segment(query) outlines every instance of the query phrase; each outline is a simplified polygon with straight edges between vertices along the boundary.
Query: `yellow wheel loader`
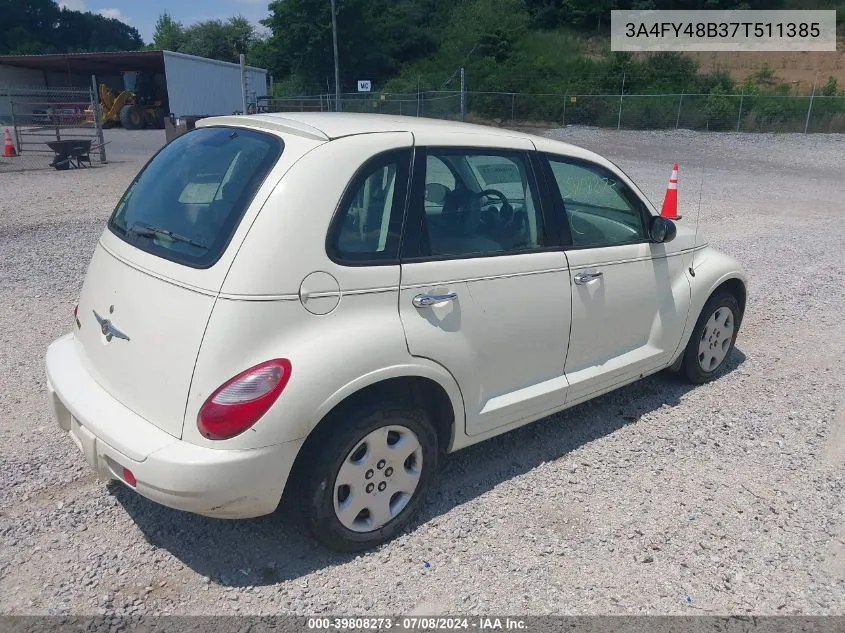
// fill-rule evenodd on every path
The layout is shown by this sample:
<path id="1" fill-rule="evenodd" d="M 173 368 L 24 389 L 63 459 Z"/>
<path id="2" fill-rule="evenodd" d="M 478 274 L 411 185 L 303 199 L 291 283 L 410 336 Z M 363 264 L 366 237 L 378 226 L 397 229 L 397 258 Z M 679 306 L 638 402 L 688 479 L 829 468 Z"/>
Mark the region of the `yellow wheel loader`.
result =
<path id="1" fill-rule="evenodd" d="M 137 130 L 147 127 L 160 129 L 164 129 L 164 120 L 167 115 L 166 99 L 156 98 L 156 91 L 153 78 L 145 74 L 133 72 L 124 72 L 123 76 L 125 89 L 119 92 L 112 90 L 105 84 L 100 84 L 99 91 L 100 103 L 104 127 L 111 127 L 119 125 L 126 129 Z M 137 82 L 138 88 L 134 89 Z"/>

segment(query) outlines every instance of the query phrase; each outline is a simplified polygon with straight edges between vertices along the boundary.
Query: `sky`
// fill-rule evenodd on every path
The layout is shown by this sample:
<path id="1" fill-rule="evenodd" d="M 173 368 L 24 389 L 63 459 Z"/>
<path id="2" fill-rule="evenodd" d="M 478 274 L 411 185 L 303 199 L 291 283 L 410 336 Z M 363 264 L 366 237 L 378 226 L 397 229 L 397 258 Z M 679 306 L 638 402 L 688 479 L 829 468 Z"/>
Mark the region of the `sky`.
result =
<path id="1" fill-rule="evenodd" d="M 224 20 L 234 15 L 242 15 L 262 30 L 259 20 L 267 16 L 269 0 L 145 0 L 141 2 L 134 0 L 58 0 L 59 5 L 72 10 L 87 11 L 118 19 L 137 29 L 145 43 L 151 43 L 155 24 L 159 15 L 166 10 L 173 18 L 186 26 L 198 21 L 213 19 Z"/>

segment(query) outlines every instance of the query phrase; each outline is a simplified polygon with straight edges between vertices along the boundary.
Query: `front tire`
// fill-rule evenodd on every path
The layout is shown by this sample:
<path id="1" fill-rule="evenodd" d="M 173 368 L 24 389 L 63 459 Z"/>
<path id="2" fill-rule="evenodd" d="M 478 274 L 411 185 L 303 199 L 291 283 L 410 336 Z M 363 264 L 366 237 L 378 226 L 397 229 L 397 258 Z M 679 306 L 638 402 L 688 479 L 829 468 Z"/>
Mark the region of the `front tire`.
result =
<path id="1" fill-rule="evenodd" d="M 365 550 L 390 540 L 404 530 L 417 513 L 424 493 L 437 467 L 438 455 L 437 435 L 424 409 L 404 403 L 356 406 L 334 417 L 327 432 L 319 435 L 318 444 L 299 480 L 299 506 L 305 525 L 317 541 L 332 550 L 350 552 Z"/>
<path id="2" fill-rule="evenodd" d="M 719 291 L 710 297 L 703 308 L 686 348 L 683 363 L 683 371 L 688 380 L 697 385 L 713 380 L 724 366 L 734 347 L 742 315 L 739 305 L 734 295 L 726 291 Z"/>
<path id="3" fill-rule="evenodd" d="M 139 106 L 132 104 L 125 105 L 120 111 L 119 117 L 122 127 L 129 130 L 139 130 L 144 128 L 145 124 L 145 114 Z"/>

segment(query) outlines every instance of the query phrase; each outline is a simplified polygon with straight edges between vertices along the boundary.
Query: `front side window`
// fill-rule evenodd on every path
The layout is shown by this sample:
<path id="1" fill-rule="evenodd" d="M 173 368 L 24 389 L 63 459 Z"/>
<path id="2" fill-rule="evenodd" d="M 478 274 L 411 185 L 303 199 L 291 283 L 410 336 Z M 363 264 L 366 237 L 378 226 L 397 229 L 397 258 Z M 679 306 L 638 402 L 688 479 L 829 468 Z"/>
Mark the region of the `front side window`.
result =
<path id="1" fill-rule="evenodd" d="M 624 183 L 609 171 L 595 164 L 549 157 L 551 171 L 563 202 L 574 246 L 609 246 L 640 241 L 645 238 L 642 214 L 642 204 Z"/>
<path id="2" fill-rule="evenodd" d="M 110 230 L 122 239 L 140 249 L 170 260 L 198 268 L 210 267 L 219 258 L 232 236 L 255 193 L 282 152 L 283 143 L 278 137 L 249 130 L 223 127 L 196 128 L 168 144 L 150 161 L 123 195 L 108 223 Z"/>
<path id="3" fill-rule="evenodd" d="M 345 194 L 334 222 L 329 249 L 338 260 L 351 262 L 381 262 L 397 260 L 408 180 L 410 151 L 406 150 L 397 150 L 380 155 L 365 164 L 358 173 Z"/>
<path id="4" fill-rule="evenodd" d="M 451 256 L 506 254 L 528 251 L 545 245 L 545 238 L 535 185 L 529 163 L 524 153 L 476 150 L 469 151 L 429 149 L 425 163 L 422 240 L 421 255 L 434 257 Z"/>

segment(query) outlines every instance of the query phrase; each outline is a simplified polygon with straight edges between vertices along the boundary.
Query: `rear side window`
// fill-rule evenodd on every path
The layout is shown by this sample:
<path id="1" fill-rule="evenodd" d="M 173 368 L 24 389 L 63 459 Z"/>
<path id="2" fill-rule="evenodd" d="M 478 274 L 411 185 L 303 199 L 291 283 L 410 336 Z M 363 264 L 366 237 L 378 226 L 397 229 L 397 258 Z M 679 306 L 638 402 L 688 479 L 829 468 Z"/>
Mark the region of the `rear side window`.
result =
<path id="1" fill-rule="evenodd" d="M 119 237 L 136 247 L 149 253 L 196 268 L 207 268 L 220 258 L 257 190 L 283 151 L 283 142 L 277 137 L 250 130 L 220 127 L 196 129 L 176 139 L 165 147 L 150 161 L 121 198 L 109 222 L 109 228 Z"/>
<path id="2" fill-rule="evenodd" d="M 377 156 L 362 166 L 348 188 L 341 203 L 329 236 L 329 252 L 335 260 L 347 264 L 364 264 L 395 263 L 398 254 L 409 174 L 410 150 L 392 150 Z"/>

